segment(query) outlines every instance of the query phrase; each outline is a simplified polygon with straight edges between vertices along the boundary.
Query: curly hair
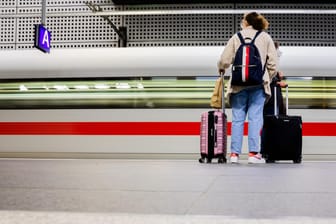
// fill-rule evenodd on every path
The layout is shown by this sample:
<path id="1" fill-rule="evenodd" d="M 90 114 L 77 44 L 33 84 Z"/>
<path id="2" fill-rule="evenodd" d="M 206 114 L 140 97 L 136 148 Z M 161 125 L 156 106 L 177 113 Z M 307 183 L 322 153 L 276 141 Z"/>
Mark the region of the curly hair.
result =
<path id="1" fill-rule="evenodd" d="M 255 29 L 258 30 L 266 30 L 268 28 L 269 24 L 269 23 L 265 18 L 265 17 L 261 15 L 256 12 L 251 12 L 244 15 L 244 20 Z"/>

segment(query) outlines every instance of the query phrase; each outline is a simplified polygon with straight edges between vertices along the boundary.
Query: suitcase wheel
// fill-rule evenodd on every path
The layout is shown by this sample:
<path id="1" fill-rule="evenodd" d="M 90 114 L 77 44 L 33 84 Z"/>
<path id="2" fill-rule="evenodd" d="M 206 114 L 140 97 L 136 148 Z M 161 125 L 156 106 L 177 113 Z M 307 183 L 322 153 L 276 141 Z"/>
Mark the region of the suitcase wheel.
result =
<path id="1" fill-rule="evenodd" d="M 225 157 L 222 157 L 218 158 L 218 163 L 226 163 L 227 161 Z"/>
<path id="2" fill-rule="evenodd" d="M 275 160 L 274 159 L 270 159 L 268 154 L 263 153 L 262 156 L 265 160 L 266 163 L 275 163 Z"/>
<path id="3" fill-rule="evenodd" d="M 202 157 L 198 159 L 199 163 L 211 163 L 212 161 L 212 159 L 210 158 Z M 218 163 L 226 163 L 227 161 L 227 159 L 223 156 L 224 157 L 219 157 L 218 159 Z"/>
<path id="4" fill-rule="evenodd" d="M 209 163 L 211 163 L 211 159 L 207 158 L 203 157 L 205 158 L 202 157 L 199 159 L 199 163 L 206 163 L 204 162 Z"/>
<path id="5" fill-rule="evenodd" d="M 275 163 L 275 160 L 270 159 L 266 159 L 266 163 Z"/>
<path id="6" fill-rule="evenodd" d="M 301 157 L 297 159 L 295 159 L 292 161 L 296 164 L 300 164 L 302 162 L 302 158 Z"/>

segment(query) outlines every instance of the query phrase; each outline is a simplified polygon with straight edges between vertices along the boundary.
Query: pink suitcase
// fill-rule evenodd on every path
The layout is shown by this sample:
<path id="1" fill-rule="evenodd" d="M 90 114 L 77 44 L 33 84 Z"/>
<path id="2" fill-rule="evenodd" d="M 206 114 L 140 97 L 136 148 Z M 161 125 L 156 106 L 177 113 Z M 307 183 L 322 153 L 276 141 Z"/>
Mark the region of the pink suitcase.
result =
<path id="1" fill-rule="evenodd" d="M 211 163 L 212 158 L 218 158 L 218 163 L 226 163 L 227 141 L 227 134 L 226 130 L 227 124 L 227 119 L 225 113 L 219 110 L 214 110 L 216 111 L 211 111 L 202 113 L 201 118 L 201 122 L 200 145 L 201 157 L 198 162 L 205 163 L 203 162 Z"/>
<path id="2" fill-rule="evenodd" d="M 217 158 L 219 163 L 226 163 L 227 143 L 227 117 L 225 113 L 225 100 L 222 101 L 222 110 L 214 110 L 202 113 L 201 118 L 200 143 L 200 151 L 201 157 L 199 160 L 200 163 L 205 163 L 203 162 L 211 163 L 213 158 Z M 224 99 L 224 88 L 222 88 L 222 95 Z"/>

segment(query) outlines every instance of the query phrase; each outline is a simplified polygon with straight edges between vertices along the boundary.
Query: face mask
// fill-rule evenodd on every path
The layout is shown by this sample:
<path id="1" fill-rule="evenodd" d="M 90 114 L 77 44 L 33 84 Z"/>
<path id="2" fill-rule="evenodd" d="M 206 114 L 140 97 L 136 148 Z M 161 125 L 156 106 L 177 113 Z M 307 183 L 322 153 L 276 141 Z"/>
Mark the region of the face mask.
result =
<path id="1" fill-rule="evenodd" d="M 277 50 L 277 57 L 280 58 L 282 54 L 282 53 L 278 48 Z"/>

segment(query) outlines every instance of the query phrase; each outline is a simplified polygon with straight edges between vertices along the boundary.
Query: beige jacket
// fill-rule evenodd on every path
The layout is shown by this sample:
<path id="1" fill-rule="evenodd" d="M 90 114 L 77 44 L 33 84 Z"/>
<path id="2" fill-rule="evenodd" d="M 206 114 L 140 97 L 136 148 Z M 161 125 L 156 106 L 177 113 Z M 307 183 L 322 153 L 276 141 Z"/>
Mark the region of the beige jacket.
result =
<path id="1" fill-rule="evenodd" d="M 277 52 L 274 43 L 270 35 L 265 32 L 261 32 L 254 42 L 257 47 L 261 56 L 263 65 L 264 66 L 267 57 L 268 57 L 264 75 L 263 80 L 264 78 L 264 88 L 267 101 L 271 95 L 270 86 L 270 81 L 276 74 L 278 61 Z M 231 66 L 234 60 L 235 54 L 241 44 L 239 38 L 237 34 L 234 34 L 228 42 L 218 62 L 218 69 L 221 69 L 225 71 Z M 244 89 L 250 87 L 244 86 L 235 86 L 231 85 L 231 76 L 230 78 L 226 94 L 226 99 L 230 99 L 231 93 L 236 93 Z M 253 39 L 258 30 L 253 29 L 251 25 L 241 31 L 243 38 L 249 37 L 249 38 Z"/>

